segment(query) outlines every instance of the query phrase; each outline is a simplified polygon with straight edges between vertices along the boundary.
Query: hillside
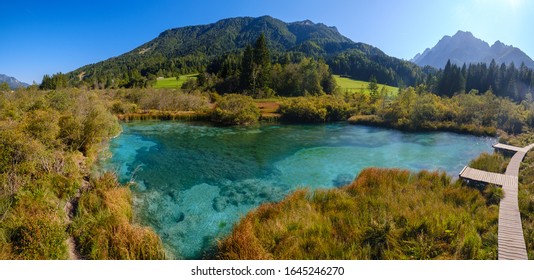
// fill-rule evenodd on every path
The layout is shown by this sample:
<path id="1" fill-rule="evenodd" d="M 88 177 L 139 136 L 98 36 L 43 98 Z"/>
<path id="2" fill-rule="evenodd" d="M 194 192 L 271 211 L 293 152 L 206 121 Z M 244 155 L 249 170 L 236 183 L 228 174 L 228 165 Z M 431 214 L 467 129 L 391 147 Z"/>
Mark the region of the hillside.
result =
<path id="1" fill-rule="evenodd" d="M 498 64 L 504 63 L 508 65 L 513 62 L 517 68 L 523 63 L 529 68 L 534 69 L 534 61 L 526 54 L 518 48 L 506 45 L 500 41 L 496 41 L 492 46 L 482 40 L 475 37 L 472 33 L 468 32 L 459 31 L 453 36 L 445 36 L 431 49 L 427 49 L 421 54 L 417 54 L 411 61 L 420 66 L 432 66 L 436 68 L 444 68 L 448 60 L 453 64 L 460 65 L 473 63 L 474 64 L 483 62 L 489 64 L 493 59 Z"/>
<path id="2" fill-rule="evenodd" d="M 8 82 L 7 83 L 11 89 L 15 89 L 17 88 L 30 86 L 28 84 L 18 81 L 16 78 L 12 77 L 2 74 L 0 74 L 0 84 L 6 82 Z"/>
<path id="3" fill-rule="evenodd" d="M 307 20 L 289 23 L 267 16 L 257 18 L 245 17 L 224 19 L 212 24 L 182 27 L 164 31 L 156 38 L 122 55 L 94 64 L 84 66 L 68 74 L 72 83 L 81 83 L 93 87 L 134 87 L 140 85 L 132 80 L 140 81 L 153 80 L 160 76 L 170 77 L 182 74 L 197 73 L 205 71 L 208 65 L 216 59 L 229 54 L 241 55 L 246 46 L 252 44 L 260 35 L 264 34 L 274 62 L 284 59 L 289 54 L 295 59 L 305 56 L 325 59 L 335 73 L 352 76 L 360 80 L 368 80 L 372 74 L 382 83 L 391 85 L 404 84 L 412 84 L 422 75 L 420 69 L 414 64 L 387 55 L 377 48 L 363 43 L 356 43 L 340 34 L 336 28 Z"/>

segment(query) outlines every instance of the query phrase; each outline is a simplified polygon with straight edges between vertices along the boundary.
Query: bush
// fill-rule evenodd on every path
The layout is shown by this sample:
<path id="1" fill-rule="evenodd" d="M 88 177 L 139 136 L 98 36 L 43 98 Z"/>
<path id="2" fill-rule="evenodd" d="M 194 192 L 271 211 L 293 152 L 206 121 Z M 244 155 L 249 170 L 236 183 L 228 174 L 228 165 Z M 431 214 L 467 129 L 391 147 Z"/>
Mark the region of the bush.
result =
<path id="1" fill-rule="evenodd" d="M 136 104 L 138 104 L 140 108 L 145 110 L 149 109 L 153 109 L 165 111 L 205 111 L 209 106 L 208 97 L 198 92 L 194 92 L 190 94 L 186 94 L 180 91 L 165 89 L 149 90 L 147 89 Z"/>
<path id="2" fill-rule="evenodd" d="M 129 103 L 117 100 L 111 104 L 111 112 L 114 114 L 122 114 L 133 113 L 137 111 L 137 105 L 133 103 Z"/>
<path id="3" fill-rule="evenodd" d="M 280 105 L 279 111 L 282 115 L 282 120 L 286 121 L 305 122 L 323 122 L 347 120 L 350 114 L 350 105 L 342 99 L 331 96 L 322 96 L 320 97 L 300 97 L 283 101 Z"/>
<path id="4" fill-rule="evenodd" d="M 59 134 L 60 129 L 58 123 L 59 118 L 59 114 L 57 111 L 41 110 L 36 110 L 28 113 L 25 122 L 25 131 L 35 139 L 46 145 L 53 147 L 56 143 L 57 138 Z"/>
<path id="5" fill-rule="evenodd" d="M 19 258 L 31 260 L 40 259 L 67 259 L 67 249 L 65 240 L 67 239 L 64 222 L 55 220 L 56 216 L 52 218 L 48 215 L 37 215 L 31 218 L 23 219 L 22 224 L 15 229 L 12 236 L 14 253 L 18 255 Z"/>
<path id="6" fill-rule="evenodd" d="M 212 113 L 212 120 L 219 123 L 227 125 L 248 125 L 257 123 L 260 117 L 260 112 L 254 101 L 251 97 L 237 94 L 228 94 L 221 98 L 217 104 L 217 106 Z"/>
<path id="7" fill-rule="evenodd" d="M 21 259 L 66 259 L 67 255 L 66 238 L 67 240 L 66 227 L 66 222 L 61 202 L 46 186 L 37 185 L 27 186 L 21 190 L 15 195 L 14 206 L 5 217 L 2 225 L 8 232 L 14 258 Z"/>

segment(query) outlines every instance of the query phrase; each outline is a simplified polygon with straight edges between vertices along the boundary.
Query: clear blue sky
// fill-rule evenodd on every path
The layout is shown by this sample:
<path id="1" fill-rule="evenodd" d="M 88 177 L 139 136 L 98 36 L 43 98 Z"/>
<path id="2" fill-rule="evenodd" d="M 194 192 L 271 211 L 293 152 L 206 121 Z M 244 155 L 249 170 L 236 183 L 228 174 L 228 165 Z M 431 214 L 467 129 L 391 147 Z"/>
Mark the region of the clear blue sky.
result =
<path id="1" fill-rule="evenodd" d="M 455 34 L 457 30 L 471 31 L 477 37 L 491 44 L 497 40 L 519 47 L 530 56 L 534 57 L 534 0 L 443 0 L 433 1 L 423 0 L 389 1 L 331 0 L 327 1 L 307 0 L 275 0 L 177 1 L 165 0 L 143 1 L 103 0 L 83 1 L 40 1 L 18 0 L 2 2 L 0 13 L 0 73 L 15 77 L 27 83 L 40 82 L 43 75 L 71 71 L 84 65 L 97 62 L 126 52 L 154 38 L 167 29 L 191 25 L 211 23 L 223 18 L 242 16 L 254 16 L 269 15 L 287 22 L 308 19 L 331 26 L 336 26 L 341 33 L 356 42 L 364 42 L 378 47 L 390 55 L 405 59 L 409 59 L 426 48 L 434 46 L 442 36 Z"/>

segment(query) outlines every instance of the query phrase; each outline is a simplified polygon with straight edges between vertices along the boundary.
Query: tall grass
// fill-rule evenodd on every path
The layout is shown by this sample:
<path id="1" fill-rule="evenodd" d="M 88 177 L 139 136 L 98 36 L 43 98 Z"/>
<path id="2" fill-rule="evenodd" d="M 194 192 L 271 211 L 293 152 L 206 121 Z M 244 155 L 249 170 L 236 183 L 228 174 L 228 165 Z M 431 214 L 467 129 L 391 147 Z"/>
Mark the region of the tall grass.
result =
<path id="1" fill-rule="evenodd" d="M 526 156 L 521 166 L 519 176 L 519 191 L 518 196 L 519 208 L 522 221 L 523 230 L 528 256 L 530 260 L 534 259 L 534 153 L 530 151 Z"/>
<path id="2" fill-rule="evenodd" d="M 494 154 L 483 153 L 477 158 L 473 160 L 468 165 L 473 168 L 490 172 L 499 173 L 504 173 L 508 165 L 510 158 L 506 158 L 500 153 L 492 153 Z"/>
<path id="3" fill-rule="evenodd" d="M 388 170 L 372 168 L 364 170 L 352 184 L 341 189 L 311 191 L 301 190 L 294 193 L 281 202 L 262 205 L 242 219 L 230 236 L 219 242 L 218 257 L 222 259 L 496 259 L 498 210 L 496 206 L 487 204 L 485 199 L 479 191 L 454 182 L 445 173 L 427 172 L 412 173 L 402 170 Z"/>
<path id="4" fill-rule="evenodd" d="M 90 189 L 84 192 L 79 200 L 77 209 L 70 232 L 79 246 L 79 250 L 83 257 L 94 259 L 164 259 L 165 255 L 160 238 L 150 229 L 133 223 L 132 204 L 132 195 L 129 188 L 120 185 L 116 180 L 116 176 L 111 173 L 106 173 L 101 177 L 92 181 Z"/>

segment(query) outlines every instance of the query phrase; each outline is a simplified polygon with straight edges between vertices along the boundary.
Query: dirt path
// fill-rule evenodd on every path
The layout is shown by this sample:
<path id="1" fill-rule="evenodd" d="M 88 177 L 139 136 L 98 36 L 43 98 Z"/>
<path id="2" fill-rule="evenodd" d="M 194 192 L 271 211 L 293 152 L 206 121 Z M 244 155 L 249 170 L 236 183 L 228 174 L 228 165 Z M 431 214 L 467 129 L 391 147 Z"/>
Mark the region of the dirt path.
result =
<path id="1" fill-rule="evenodd" d="M 76 212 L 77 206 L 78 206 L 78 202 L 82 192 L 88 189 L 90 185 L 88 181 L 85 178 L 82 182 L 82 185 L 77 191 L 73 198 L 70 199 L 65 205 L 64 210 L 66 215 L 67 223 L 67 228 L 69 228 L 72 222 L 72 220 Z M 70 234 L 66 241 L 67 245 L 69 260 L 78 260 L 83 259 L 79 251 L 78 252 L 76 241 Z"/>
<path id="2" fill-rule="evenodd" d="M 78 260 L 82 259 L 79 254 L 76 248 L 76 245 L 74 240 L 75 239 L 70 236 L 69 236 L 66 242 L 67 242 L 67 246 L 68 252 L 69 260 Z"/>

